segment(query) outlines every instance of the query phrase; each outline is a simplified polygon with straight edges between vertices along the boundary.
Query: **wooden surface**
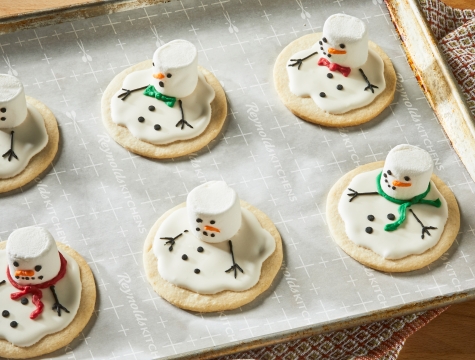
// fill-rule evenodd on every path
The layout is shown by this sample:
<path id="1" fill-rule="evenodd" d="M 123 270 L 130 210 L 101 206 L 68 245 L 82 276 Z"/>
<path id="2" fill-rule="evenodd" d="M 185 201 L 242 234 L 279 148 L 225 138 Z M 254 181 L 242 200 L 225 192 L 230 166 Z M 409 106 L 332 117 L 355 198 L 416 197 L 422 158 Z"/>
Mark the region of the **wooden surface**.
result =
<path id="1" fill-rule="evenodd" d="M 397 360 L 471 360 L 475 359 L 475 301 L 467 302 L 453 305 L 442 314 L 420 330 L 411 336 L 406 342 Z"/>
<path id="2" fill-rule="evenodd" d="M 403 360 L 436 360 L 440 359 L 455 360 L 475 360 L 475 301 L 452 305 L 447 311 L 409 338 L 406 343 L 398 359 Z M 68 7 L 82 4 L 99 2 L 102 0 L 0 0 L 0 18 L 36 12 L 61 7 Z M 475 9 L 475 0 L 443 0 L 448 5 L 462 9 Z"/>

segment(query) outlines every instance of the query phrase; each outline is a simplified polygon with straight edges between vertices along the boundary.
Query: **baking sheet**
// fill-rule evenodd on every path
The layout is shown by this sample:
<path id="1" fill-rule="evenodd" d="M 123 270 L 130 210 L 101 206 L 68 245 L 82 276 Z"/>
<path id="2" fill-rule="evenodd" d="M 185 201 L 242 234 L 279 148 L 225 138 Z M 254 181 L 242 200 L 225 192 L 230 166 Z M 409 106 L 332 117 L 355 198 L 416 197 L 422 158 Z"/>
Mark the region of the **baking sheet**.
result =
<path id="1" fill-rule="evenodd" d="M 452 148 L 420 89 L 403 53 L 385 6 L 376 0 L 355 2 L 333 1 L 207 0 L 201 1 L 177 1 L 115 14 L 0 36 L 3 71 L 16 75 L 24 82 L 26 93 L 43 101 L 57 115 L 62 139 L 59 158 L 46 176 L 27 188 L 1 197 L 0 237 L 4 241 L 15 228 L 37 224 L 47 227 L 58 240 L 71 245 L 86 258 L 96 277 L 99 293 L 95 315 L 86 330 L 66 348 L 53 353 L 58 358 L 144 358 L 172 356 L 219 346 L 236 346 L 240 342 L 310 326 L 319 327 L 378 311 L 387 311 L 411 303 L 426 302 L 441 296 L 471 292 L 475 289 L 474 200 L 475 185 Z M 148 230 L 162 213 L 186 199 L 187 192 L 200 183 L 215 179 L 223 179 L 236 189 L 240 197 L 267 213 L 282 234 L 285 254 L 284 265 L 271 290 L 252 303 L 239 309 L 216 314 L 197 314 L 177 309 L 158 297 L 147 283 L 142 264 L 142 246 Z M 331 241 L 325 218 L 326 193 L 340 176 L 361 164 L 384 159 L 389 150 L 401 142 L 423 147 L 433 156 L 437 174 L 453 189 L 461 208 L 462 218 L 461 230 L 456 242 L 443 257 L 429 267 L 407 274 L 386 274 L 368 269 L 351 259 Z M 158 45 L 177 38 L 183 38 L 193 42 L 199 50 L 199 63 L 220 78 L 229 100 L 228 128 L 201 153 L 167 161 L 154 161 L 130 154 L 107 136 L 100 120 L 100 100 L 103 91 L 114 75 L 131 65 L 149 58 Z M 338 11 L 362 18 L 368 25 L 370 38 L 381 46 L 393 61 L 399 79 L 394 103 L 369 124 L 352 128 L 330 129 L 309 124 L 295 117 L 280 103 L 272 82 L 273 63 L 281 49 L 295 38 L 321 29 L 325 19 Z M 248 119 L 250 109 L 258 113 L 258 123 Z"/>

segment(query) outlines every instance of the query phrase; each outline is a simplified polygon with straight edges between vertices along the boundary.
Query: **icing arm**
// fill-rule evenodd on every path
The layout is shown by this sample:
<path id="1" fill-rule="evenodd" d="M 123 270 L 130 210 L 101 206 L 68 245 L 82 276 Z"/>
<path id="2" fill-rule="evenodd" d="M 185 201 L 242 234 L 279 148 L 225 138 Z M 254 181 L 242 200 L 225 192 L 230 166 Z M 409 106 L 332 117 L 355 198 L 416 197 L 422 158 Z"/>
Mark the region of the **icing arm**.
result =
<path id="1" fill-rule="evenodd" d="M 67 313 L 71 312 L 61 304 L 60 304 L 59 300 L 55 291 L 55 286 L 51 286 L 50 288 L 53 294 L 55 301 L 55 302 L 53 305 L 52 310 L 56 311 L 58 314 L 58 316 L 61 316 L 61 310 L 63 310 Z"/>
<path id="2" fill-rule="evenodd" d="M 159 239 L 167 240 L 164 245 L 170 245 L 169 250 L 170 252 L 173 251 L 173 247 L 175 244 L 175 240 L 181 236 L 183 234 L 181 233 L 176 236 L 172 238 L 173 237 L 163 237 Z"/>
<path id="3" fill-rule="evenodd" d="M 355 198 L 358 196 L 363 195 L 378 195 L 378 192 L 370 192 L 360 193 L 350 188 L 347 189 L 352 192 L 347 194 L 347 195 L 351 197 L 349 201 L 350 202 Z"/>
<path id="4" fill-rule="evenodd" d="M 131 89 L 132 90 L 122 88 L 125 92 L 118 95 L 118 98 L 121 98 L 122 102 L 123 101 L 133 92 L 145 89 L 149 86 L 147 85 L 148 86 L 139 87 L 141 88 Z"/>
<path id="5" fill-rule="evenodd" d="M 378 88 L 378 86 L 371 84 L 369 80 L 362 69 L 359 69 L 359 70 L 367 84 L 367 85 L 364 90 L 366 91 L 366 90 L 370 89 L 373 94 L 374 92 L 374 88 Z"/>
<path id="6" fill-rule="evenodd" d="M 414 216 L 417 221 L 422 227 L 422 233 L 421 238 L 424 239 L 425 234 L 431 236 L 431 235 L 428 230 L 435 229 L 437 229 L 437 227 L 429 226 L 424 226 L 424 224 L 422 222 L 416 215 L 413 211 L 414 210 L 410 209 L 409 210 Z"/>
<path id="7" fill-rule="evenodd" d="M 2 280 L 1 282 L 0 280 L 0 285 L 2 285 L 6 283 L 6 280 Z"/>
<path id="8" fill-rule="evenodd" d="M 16 158 L 18 161 L 18 158 L 14 151 L 13 150 L 14 135 L 14 131 L 11 131 L 11 148 L 1 156 L 5 158 L 8 157 L 8 161 L 11 161 L 12 157 Z"/>
<path id="9" fill-rule="evenodd" d="M 245 273 L 244 272 L 240 266 L 235 262 L 233 250 L 232 242 L 233 241 L 229 240 L 230 250 L 232 258 L 233 265 L 227 270 L 225 272 L 227 273 L 233 270 L 234 272 L 234 276 L 236 279 L 237 275 L 237 270 L 241 271 L 241 273 Z"/>
<path id="10" fill-rule="evenodd" d="M 288 65 L 290 68 L 290 66 L 294 67 L 294 66 L 298 65 L 298 70 L 300 70 L 300 68 L 303 62 L 304 61 L 316 54 L 318 54 L 318 52 L 315 52 L 309 55 L 304 58 L 300 59 L 290 59 L 290 61 L 294 61 L 294 63 Z"/>
<path id="11" fill-rule="evenodd" d="M 182 105 L 182 101 L 180 100 L 178 100 L 179 106 L 180 106 L 181 114 L 181 121 L 180 119 L 178 123 L 177 121 L 176 127 L 180 126 L 181 124 L 181 130 L 183 130 L 185 126 L 185 125 L 191 128 L 193 128 L 184 118 L 184 113 Z"/>

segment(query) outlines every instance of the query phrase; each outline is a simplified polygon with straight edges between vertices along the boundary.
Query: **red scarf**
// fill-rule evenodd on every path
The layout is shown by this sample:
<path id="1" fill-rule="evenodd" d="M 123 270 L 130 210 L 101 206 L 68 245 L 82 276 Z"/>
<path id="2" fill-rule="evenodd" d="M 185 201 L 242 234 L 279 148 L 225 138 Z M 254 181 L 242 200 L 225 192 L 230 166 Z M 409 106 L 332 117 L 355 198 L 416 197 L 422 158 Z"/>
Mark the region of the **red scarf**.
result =
<path id="1" fill-rule="evenodd" d="M 326 66 L 332 71 L 338 71 L 345 77 L 346 77 L 350 74 L 351 70 L 351 68 L 349 67 L 345 67 L 335 63 L 332 63 L 323 57 L 318 60 L 318 65 L 321 66 Z"/>
<path id="2" fill-rule="evenodd" d="M 62 254 L 58 251 L 60 258 L 61 265 L 58 274 L 52 279 L 46 282 L 40 284 L 34 285 L 21 285 L 15 282 L 12 278 L 8 266 L 7 269 L 7 277 L 12 286 L 21 291 L 11 294 L 11 299 L 16 300 L 28 294 L 32 294 L 32 302 L 36 307 L 34 311 L 30 315 L 30 319 L 35 319 L 43 312 L 44 305 L 41 301 L 42 295 L 42 290 L 54 285 L 63 278 L 66 273 L 67 261 Z"/>

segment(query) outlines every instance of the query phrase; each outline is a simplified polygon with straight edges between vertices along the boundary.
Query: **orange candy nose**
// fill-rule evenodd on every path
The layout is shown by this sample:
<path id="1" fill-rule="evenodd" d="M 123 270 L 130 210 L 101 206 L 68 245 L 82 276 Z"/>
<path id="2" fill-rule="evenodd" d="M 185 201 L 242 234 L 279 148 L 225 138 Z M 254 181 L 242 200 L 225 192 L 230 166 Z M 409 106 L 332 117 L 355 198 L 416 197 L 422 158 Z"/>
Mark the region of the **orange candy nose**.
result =
<path id="1" fill-rule="evenodd" d="M 333 48 L 329 48 L 328 51 L 328 53 L 333 54 L 346 54 L 346 51 L 344 50 L 338 50 Z"/>
<path id="2" fill-rule="evenodd" d="M 19 270 L 15 272 L 15 276 L 25 276 L 30 277 L 34 275 L 36 273 L 32 270 Z"/>
<path id="3" fill-rule="evenodd" d="M 410 187 L 411 185 L 411 183 L 404 183 L 397 180 L 393 180 L 392 184 L 394 185 L 392 186 L 401 187 Z"/>
<path id="4" fill-rule="evenodd" d="M 166 76 L 162 73 L 156 73 L 158 74 L 153 74 L 153 77 L 157 79 L 162 79 Z"/>
<path id="5" fill-rule="evenodd" d="M 220 230 L 219 229 L 212 226 L 207 226 L 209 225 L 205 226 L 204 225 L 204 230 L 209 231 L 218 232 L 219 234 Z"/>

